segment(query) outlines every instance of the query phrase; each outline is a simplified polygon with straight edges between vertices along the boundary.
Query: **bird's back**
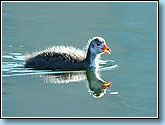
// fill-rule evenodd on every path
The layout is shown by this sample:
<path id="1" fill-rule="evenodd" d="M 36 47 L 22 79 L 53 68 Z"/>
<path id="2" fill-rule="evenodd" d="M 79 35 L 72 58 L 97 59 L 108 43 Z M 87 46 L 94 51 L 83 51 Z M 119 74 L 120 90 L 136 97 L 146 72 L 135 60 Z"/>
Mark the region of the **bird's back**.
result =
<path id="1" fill-rule="evenodd" d="M 28 54 L 28 55 L 25 61 L 25 67 L 31 68 L 44 69 L 53 69 L 51 70 L 58 69 L 80 69 L 84 67 L 83 61 L 84 61 L 86 56 L 85 52 L 79 49 L 73 48 L 74 47 L 58 46 L 54 46 L 50 48 L 47 48 L 46 50 L 38 52 L 35 52 L 31 54 Z"/>

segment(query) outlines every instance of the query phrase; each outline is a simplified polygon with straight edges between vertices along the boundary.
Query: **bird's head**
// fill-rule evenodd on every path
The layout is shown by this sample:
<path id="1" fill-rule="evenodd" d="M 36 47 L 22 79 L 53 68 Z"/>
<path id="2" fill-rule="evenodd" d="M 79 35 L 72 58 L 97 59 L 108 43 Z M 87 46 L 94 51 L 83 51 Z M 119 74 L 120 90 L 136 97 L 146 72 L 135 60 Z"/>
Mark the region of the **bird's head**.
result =
<path id="1" fill-rule="evenodd" d="M 91 51 L 95 52 L 97 54 L 103 53 L 104 52 L 108 54 L 111 54 L 111 50 L 106 46 L 106 44 L 105 40 L 101 37 L 94 37 L 91 39 L 90 46 Z"/>

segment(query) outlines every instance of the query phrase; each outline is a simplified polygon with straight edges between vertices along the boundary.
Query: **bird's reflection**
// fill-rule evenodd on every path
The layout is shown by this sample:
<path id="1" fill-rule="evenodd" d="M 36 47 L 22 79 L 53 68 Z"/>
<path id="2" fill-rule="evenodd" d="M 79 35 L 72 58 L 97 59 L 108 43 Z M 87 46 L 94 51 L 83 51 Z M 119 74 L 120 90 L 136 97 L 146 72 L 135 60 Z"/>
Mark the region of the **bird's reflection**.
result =
<path id="1" fill-rule="evenodd" d="M 103 96 L 106 92 L 107 88 L 109 88 L 111 86 L 111 82 L 106 82 L 101 78 L 100 77 L 98 69 L 94 68 L 91 69 L 87 69 L 86 71 L 71 71 L 59 73 L 59 72 L 52 74 L 41 75 L 39 76 L 45 79 L 43 80 L 47 83 L 64 83 L 75 82 L 79 82 L 86 79 L 87 77 L 88 85 L 90 90 L 90 94 L 91 92 L 94 98 L 99 98 Z"/>
<path id="2" fill-rule="evenodd" d="M 111 86 L 111 82 L 106 82 L 101 78 L 100 77 L 98 70 L 95 68 L 91 69 L 86 70 L 86 74 L 89 85 L 89 87 L 92 93 L 93 97 L 98 98 L 102 97 L 106 92 L 107 88 Z"/>
<path id="3" fill-rule="evenodd" d="M 45 83 L 60 83 L 58 84 L 63 83 L 77 82 L 82 81 L 86 79 L 86 75 L 85 72 L 79 72 L 81 71 L 77 72 L 71 71 L 69 72 L 63 72 L 59 73 L 59 72 L 52 74 L 48 74 L 42 75 L 41 73 L 40 77 L 44 78 Z"/>

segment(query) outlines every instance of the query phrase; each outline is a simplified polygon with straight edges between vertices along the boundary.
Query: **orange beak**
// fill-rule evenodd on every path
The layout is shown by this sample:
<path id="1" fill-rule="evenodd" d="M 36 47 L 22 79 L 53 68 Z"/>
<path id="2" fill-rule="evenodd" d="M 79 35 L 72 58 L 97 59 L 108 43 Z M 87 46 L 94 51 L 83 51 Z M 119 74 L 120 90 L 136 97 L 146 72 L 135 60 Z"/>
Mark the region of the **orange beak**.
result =
<path id="1" fill-rule="evenodd" d="M 111 54 L 111 51 L 105 44 L 103 48 L 101 48 L 103 52 L 108 53 L 106 54 Z"/>
<path id="2" fill-rule="evenodd" d="M 102 86 L 103 89 L 106 89 L 111 86 L 111 82 L 104 82 Z"/>

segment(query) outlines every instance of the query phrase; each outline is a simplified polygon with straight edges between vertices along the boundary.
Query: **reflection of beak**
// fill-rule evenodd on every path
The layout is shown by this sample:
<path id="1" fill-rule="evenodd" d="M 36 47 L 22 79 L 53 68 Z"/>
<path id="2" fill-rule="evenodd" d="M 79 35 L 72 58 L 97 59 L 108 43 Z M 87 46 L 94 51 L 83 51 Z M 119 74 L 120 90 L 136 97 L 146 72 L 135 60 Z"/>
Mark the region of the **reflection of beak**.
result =
<path id="1" fill-rule="evenodd" d="M 103 52 L 108 53 L 106 54 L 111 54 L 111 50 L 105 45 L 104 44 L 103 48 L 101 48 Z"/>
<path id="2" fill-rule="evenodd" d="M 104 82 L 102 86 L 102 88 L 106 89 L 111 86 L 111 82 Z"/>

